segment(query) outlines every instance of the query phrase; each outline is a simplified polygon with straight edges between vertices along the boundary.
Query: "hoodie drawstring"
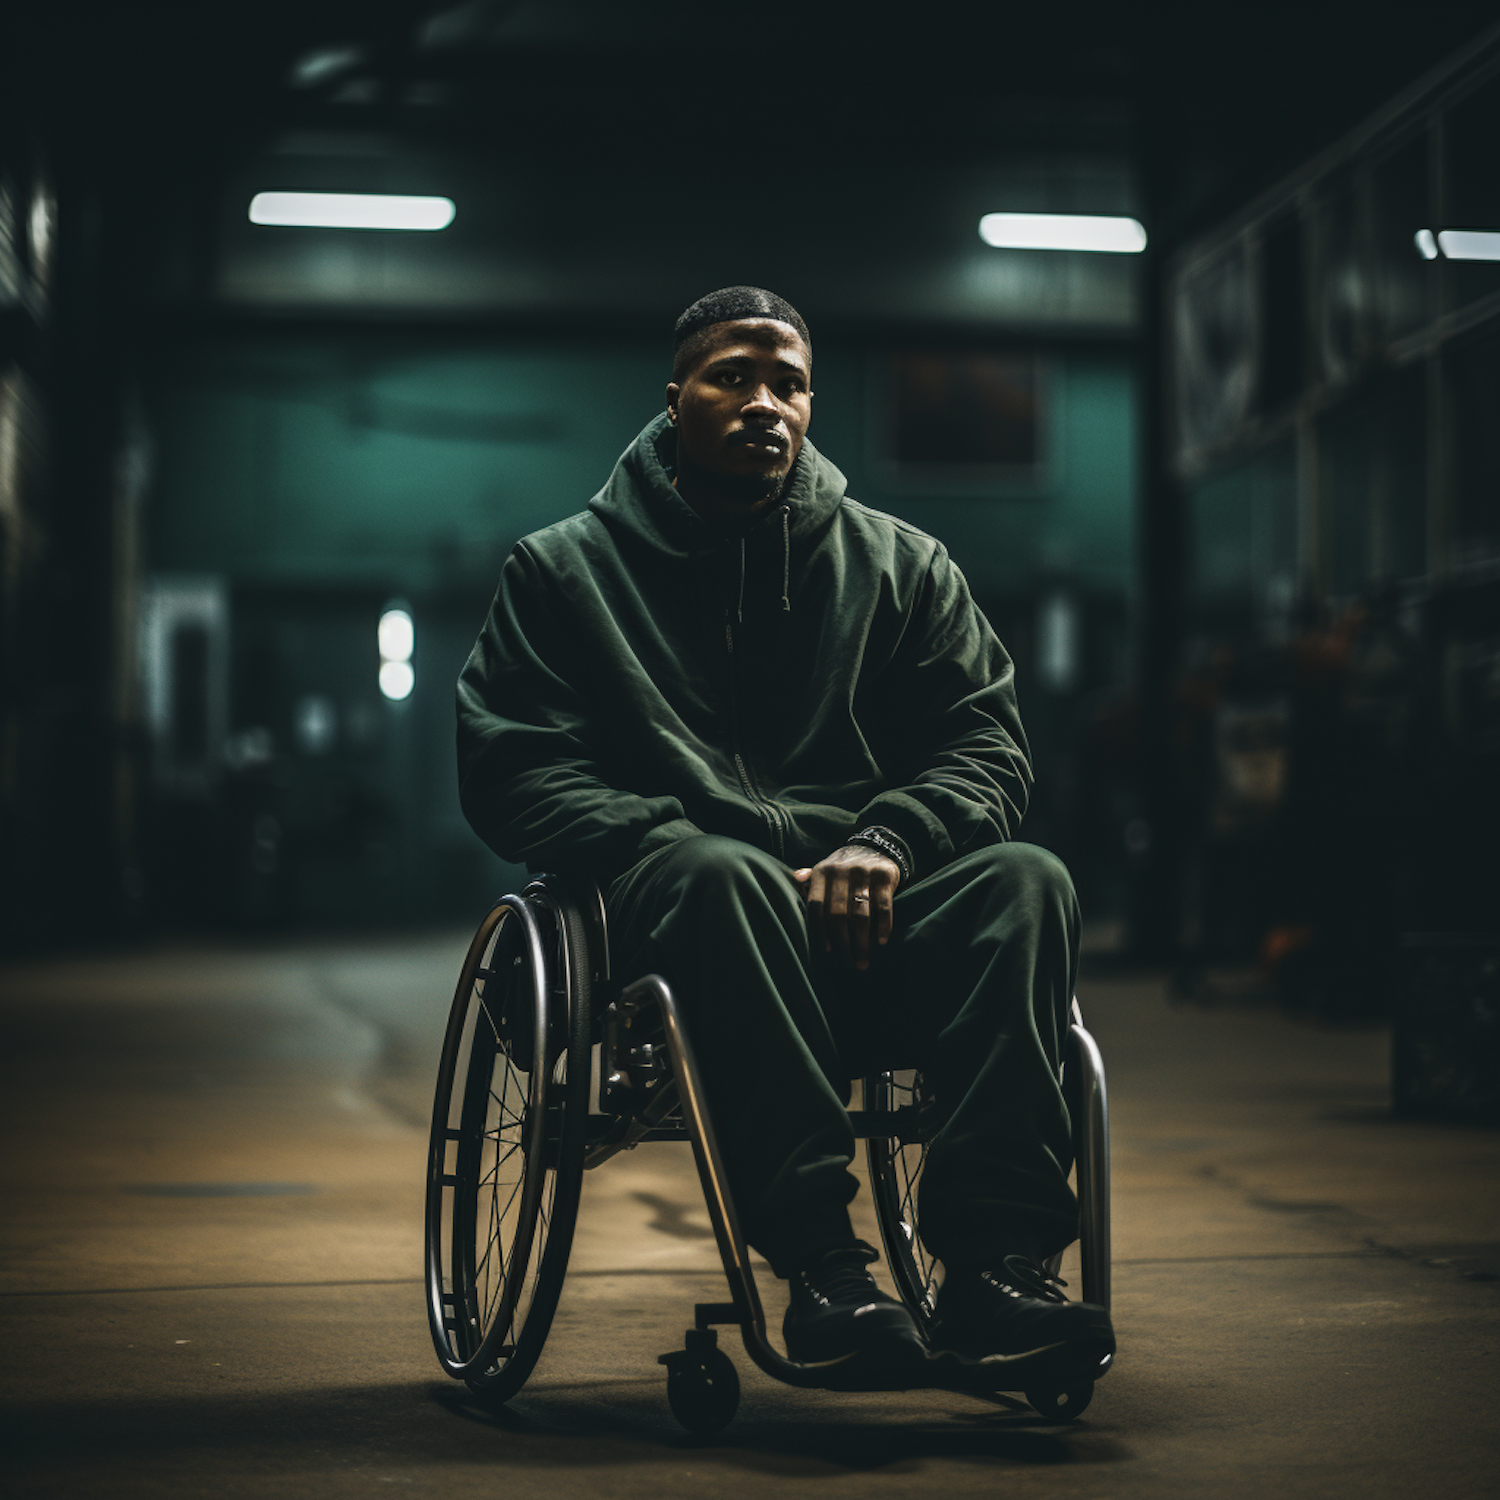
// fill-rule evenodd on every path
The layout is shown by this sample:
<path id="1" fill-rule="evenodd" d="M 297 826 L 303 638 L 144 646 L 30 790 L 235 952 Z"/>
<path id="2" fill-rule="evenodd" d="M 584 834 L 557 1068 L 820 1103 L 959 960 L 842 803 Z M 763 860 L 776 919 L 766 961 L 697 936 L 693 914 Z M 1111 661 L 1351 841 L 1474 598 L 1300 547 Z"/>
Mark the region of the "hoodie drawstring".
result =
<path id="1" fill-rule="evenodd" d="M 780 603 L 783 612 L 790 612 L 790 512 L 788 506 L 782 505 L 780 510 L 783 550 L 783 566 Z M 742 535 L 739 539 L 738 552 L 738 585 L 735 612 L 736 622 L 742 625 L 747 574 L 747 539 Z"/>
<path id="2" fill-rule="evenodd" d="M 789 597 L 790 552 L 789 527 L 789 507 L 782 504 L 781 509 L 784 554 L 781 605 L 783 612 L 790 612 L 791 608 Z"/>

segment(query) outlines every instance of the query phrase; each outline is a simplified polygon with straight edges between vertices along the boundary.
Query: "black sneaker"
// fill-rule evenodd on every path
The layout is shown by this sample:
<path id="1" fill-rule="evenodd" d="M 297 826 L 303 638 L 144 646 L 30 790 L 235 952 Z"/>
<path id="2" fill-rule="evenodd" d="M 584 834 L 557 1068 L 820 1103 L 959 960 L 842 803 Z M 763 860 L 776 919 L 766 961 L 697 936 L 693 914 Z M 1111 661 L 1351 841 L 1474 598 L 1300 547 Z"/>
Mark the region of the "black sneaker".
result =
<path id="1" fill-rule="evenodd" d="M 949 1273 L 939 1292 L 931 1338 L 933 1347 L 977 1359 L 1000 1355 L 1012 1360 L 1034 1355 L 1085 1372 L 1115 1351 L 1115 1339 L 1108 1311 L 1097 1304 L 1070 1301 L 1061 1289 L 1066 1283 L 1049 1275 L 1041 1264 L 1025 1255 L 1006 1255 L 997 1270 Z"/>
<path id="2" fill-rule="evenodd" d="M 791 1299 L 782 1329 L 789 1357 L 799 1363 L 851 1362 L 875 1378 L 920 1368 L 927 1350 L 914 1318 L 901 1302 L 880 1290 L 866 1268 L 879 1258 L 875 1249 L 860 1240 L 828 1252 L 812 1267 L 795 1273 L 791 1279 Z"/>

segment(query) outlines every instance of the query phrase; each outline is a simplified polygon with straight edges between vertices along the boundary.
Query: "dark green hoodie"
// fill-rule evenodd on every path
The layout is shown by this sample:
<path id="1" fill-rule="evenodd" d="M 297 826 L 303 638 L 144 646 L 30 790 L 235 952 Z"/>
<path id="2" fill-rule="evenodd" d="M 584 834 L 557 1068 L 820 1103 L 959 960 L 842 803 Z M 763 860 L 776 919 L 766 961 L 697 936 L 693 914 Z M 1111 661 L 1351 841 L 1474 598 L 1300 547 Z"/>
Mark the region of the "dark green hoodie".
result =
<path id="1" fill-rule="evenodd" d="M 865 826 L 885 825 L 909 845 L 918 879 L 966 851 L 1014 838 L 1032 779 L 1014 697 L 1012 664 L 940 543 L 909 524 L 849 500 L 841 472 L 806 442 L 779 505 L 741 540 L 713 532 L 678 494 L 669 477 L 677 436 L 663 414 L 642 430 L 586 510 L 519 541 L 505 564 L 489 618 L 458 682 L 459 789 L 464 812 L 479 835 L 505 859 L 608 880 L 658 848 L 701 832 L 727 835 L 765 849 L 793 867 L 816 862 Z"/>

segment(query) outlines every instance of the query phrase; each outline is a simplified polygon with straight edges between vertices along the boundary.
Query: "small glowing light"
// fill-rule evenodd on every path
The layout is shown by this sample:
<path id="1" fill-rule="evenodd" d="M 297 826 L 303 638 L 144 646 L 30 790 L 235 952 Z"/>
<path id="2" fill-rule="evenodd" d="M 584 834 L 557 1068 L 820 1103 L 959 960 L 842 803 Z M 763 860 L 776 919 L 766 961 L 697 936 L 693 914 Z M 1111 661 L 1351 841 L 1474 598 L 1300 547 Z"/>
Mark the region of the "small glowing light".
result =
<path id="1" fill-rule="evenodd" d="M 307 53 L 292 66 L 289 77 L 294 86 L 307 88 L 317 86 L 366 60 L 364 49 L 350 45 L 329 47 Z"/>
<path id="2" fill-rule="evenodd" d="M 378 627 L 378 641 L 380 655 L 383 661 L 404 662 L 411 660 L 414 648 L 414 625 L 412 617 L 406 609 L 392 608 L 382 614 Z"/>
<path id="3" fill-rule="evenodd" d="M 1056 692 L 1068 692 L 1076 685 L 1081 653 L 1082 619 L 1077 599 L 1070 593 L 1058 591 L 1045 598 L 1038 609 L 1036 667 L 1038 676 L 1047 687 Z"/>
<path id="4" fill-rule="evenodd" d="M 447 227 L 455 219 L 456 209 L 452 199 L 437 197 L 341 193 L 285 192 L 257 192 L 249 207 L 249 219 L 255 224 L 286 227 L 313 227 L 370 230 L 438 231 Z"/>
<path id="5" fill-rule="evenodd" d="M 1435 237 L 1430 229 L 1423 228 L 1415 233 L 1414 242 L 1419 254 L 1426 260 L 1432 260 L 1438 258 L 1439 250 Z"/>
<path id="6" fill-rule="evenodd" d="M 305 754 L 312 756 L 325 755 L 332 747 L 337 733 L 337 714 L 334 702 L 324 694 L 307 694 L 299 700 L 294 711 L 294 733 L 299 746 Z"/>
<path id="7" fill-rule="evenodd" d="M 414 671 L 410 661 L 414 651 L 414 623 L 410 612 L 405 607 L 393 606 L 383 611 L 378 624 L 377 637 L 381 662 L 378 681 L 381 692 L 388 699 L 399 701 L 408 697 L 414 688 Z"/>
<path id="8" fill-rule="evenodd" d="M 387 699 L 398 701 L 408 698 L 414 687 L 414 670 L 408 661 L 383 661 L 379 671 L 379 686 L 382 693 Z"/>
<path id="9" fill-rule="evenodd" d="M 1500 261 L 1500 232 L 1471 230 L 1442 230 L 1437 237 L 1438 244 L 1444 256 L 1453 260 L 1478 261 Z"/>
<path id="10" fill-rule="evenodd" d="M 1065 214 L 990 213 L 983 216 L 979 226 L 980 237 L 992 247 L 1111 253 L 1140 253 L 1148 240 L 1143 226 L 1134 218 Z"/>

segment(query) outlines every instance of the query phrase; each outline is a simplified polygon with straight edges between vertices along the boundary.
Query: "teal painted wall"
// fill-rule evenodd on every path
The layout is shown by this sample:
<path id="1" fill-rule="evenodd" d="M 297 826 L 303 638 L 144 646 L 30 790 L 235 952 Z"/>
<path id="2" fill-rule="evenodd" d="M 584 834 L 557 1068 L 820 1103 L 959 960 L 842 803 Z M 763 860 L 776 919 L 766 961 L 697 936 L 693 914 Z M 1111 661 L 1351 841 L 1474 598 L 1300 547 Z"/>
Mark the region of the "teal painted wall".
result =
<path id="1" fill-rule="evenodd" d="M 383 584 L 418 593 L 443 592 L 496 574 L 502 554 L 516 538 L 583 506 L 632 434 L 661 406 L 662 358 L 626 351 L 387 351 L 309 344 L 211 352 L 186 361 L 164 379 L 157 414 L 162 449 L 152 528 L 152 567 L 220 571 L 236 580 Z"/>
<path id="2" fill-rule="evenodd" d="M 151 530 L 151 566 L 161 570 L 220 571 L 235 581 L 379 584 L 416 593 L 468 591 L 494 575 L 504 552 L 517 537 L 583 507 L 632 435 L 661 408 L 667 357 L 660 349 L 378 350 L 307 343 L 210 351 L 185 358 L 161 380 L 155 404 L 161 451 Z M 1041 575 L 1066 576 L 1092 590 L 1125 592 L 1132 572 L 1132 386 L 1127 356 L 1053 354 L 1045 363 L 1047 457 L 1040 483 L 935 494 L 896 486 L 872 457 L 869 360 L 861 350 L 819 352 L 812 437 L 848 475 L 857 498 L 903 516 L 944 539 L 982 594 L 1026 589 Z"/>
<path id="3" fill-rule="evenodd" d="M 820 356 L 815 372 L 816 400 L 812 437 L 849 476 L 852 494 L 865 502 L 900 515 L 940 538 L 960 563 L 976 592 L 987 599 L 1034 592 L 1041 582 L 1062 578 L 1088 591 L 1126 594 L 1133 574 L 1134 421 L 1133 378 L 1128 354 L 1114 355 L 1054 353 L 1043 358 L 1044 461 L 1035 483 L 953 486 L 945 493 L 895 483 L 872 455 L 878 451 L 877 405 L 870 397 L 874 356 Z"/>

